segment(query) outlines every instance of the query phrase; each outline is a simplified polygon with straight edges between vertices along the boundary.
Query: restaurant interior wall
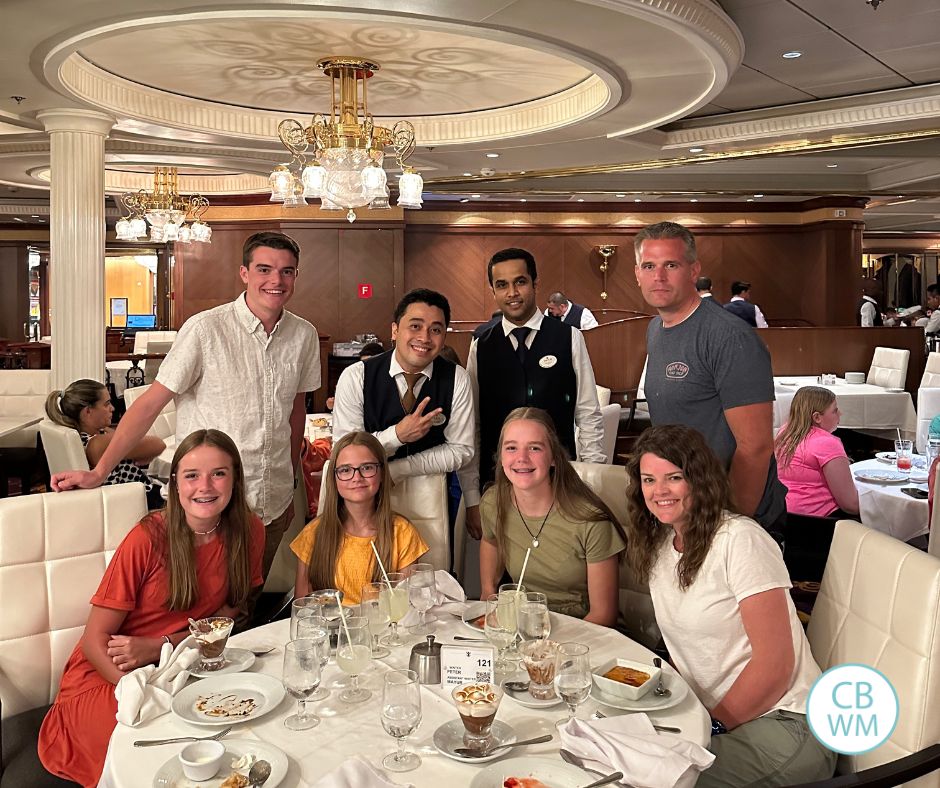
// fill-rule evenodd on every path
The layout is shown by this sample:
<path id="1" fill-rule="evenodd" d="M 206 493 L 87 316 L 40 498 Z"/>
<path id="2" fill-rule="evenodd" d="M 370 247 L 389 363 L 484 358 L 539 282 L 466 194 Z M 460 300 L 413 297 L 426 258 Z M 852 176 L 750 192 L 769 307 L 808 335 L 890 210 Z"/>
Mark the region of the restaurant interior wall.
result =
<path id="1" fill-rule="evenodd" d="M 105 318 L 105 325 L 110 325 L 110 298 L 127 298 L 127 314 L 154 314 L 154 294 L 155 274 L 135 256 L 129 255 L 117 257 L 107 256 L 105 266 L 105 300 L 103 306 Z"/>
<path id="2" fill-rule="evenodd" d="M 0 337 L 24 342 L 24 325 L 29 315 L 29 264 L 28 249 L 25 243 L 0 243 Z"/>

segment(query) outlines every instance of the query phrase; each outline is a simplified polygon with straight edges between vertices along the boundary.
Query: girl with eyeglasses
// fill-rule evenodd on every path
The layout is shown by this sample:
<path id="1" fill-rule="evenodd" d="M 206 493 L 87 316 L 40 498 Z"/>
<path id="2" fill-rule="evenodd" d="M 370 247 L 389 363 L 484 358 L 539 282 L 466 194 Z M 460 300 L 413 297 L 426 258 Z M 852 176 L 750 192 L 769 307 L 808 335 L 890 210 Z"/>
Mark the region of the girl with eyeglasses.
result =
<path id="1" fill-rule="evenodd" d="M 328 468 L 324 496 L 319 516 L 307 525 L 290 545 L 298 560 L 294 597 L 302 597 L 317 589 L 334 588 L 342 591 L 344 603 L 354 605 L 359 602 L 363 585 L 383 580 L 371 546 L 373 542 L 387 572 L 401 572 L 424 556 L 429 548 L 411 522 L 391 510 L 388 465 L 384 448 L 374 436 L 365 432 L 353 432 L 344 436 L 334 445 Z"/>

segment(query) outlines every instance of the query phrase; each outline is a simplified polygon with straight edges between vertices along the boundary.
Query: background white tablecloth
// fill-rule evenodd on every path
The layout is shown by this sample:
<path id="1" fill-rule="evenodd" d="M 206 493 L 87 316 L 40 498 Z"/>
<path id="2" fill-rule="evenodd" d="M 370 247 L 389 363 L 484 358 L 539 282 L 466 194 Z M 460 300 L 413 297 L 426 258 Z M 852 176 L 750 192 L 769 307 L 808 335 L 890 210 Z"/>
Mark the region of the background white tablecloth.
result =
<path id="1" fill-rule="evenodd" d="M 855 483 L 858 490 L 861 522 L 870 528 L 881 531 L 902 541 L 907 541 L 928 532 L 928 505 L 926 499 L 917 499 L 901 492 L 901 488 L 909 484 L 881 484 L 864 482 L 856 479 Z M 876 471 L 894 470 L 894 466 L 875 459 L 870 459 L 850 465 L 853 475 L 860 471 Z M 926 482 L 922 485 L 926 490 Z"/>
<path id="2" fill-rule="evenodd" d="M 394 649 L 391 656 L 373 663 L 361 683 L 374 693 L 367 702 L 352 705 L 342 704 L 333 683 L 345 677 L 332 662 L 325 670 L 323 686 L 332 689 L 330 698 L 309 704 L 322 721 L 314 730 L 289 732 L 282 721 L 296 709 L 296 701 L 288 695 L 276 710 L 255 721 L 236 725 L 228 737 L 257 738 L 281 748 L 289 755 L 290 768 L 283 787 L 308 786 L 357 753 L 378 766 L 383 756 L 395 749 L 395 740 L 383 731 L 380 720 L 382 675 L 388 668 L 406 668 L 413 640 L 408 645 Z M 186 724 L 170 712 L 135 729 L 118 724 L 113 735 L 99 788 L 141 788 L 149 785 L 160 765 L 178 754 L 183 744 L 134 749 L 133 740 L 190 735 L 211 735 L 214 729 Z M 422 786 L 439 785 L 455 788 L 468 785 L 481 766 L 457 762 L 438 753 L 431 744 L 434 731 L 442 724 L 458 717 L 448 692 L 438 687 L 424 687 L 422 693 L 423 718 L 420 727 L 407 741 L 408 748 L 419 753 L 423 761 L 419 769 L 399 775 L 389 774 L 394 781 Z M 592 665 L 616 656 L 649 662 L 653 655 L 645 648 L 613 630 L 552 613 L 552 640 L 577 641 L 591 646 Z M 538 710 L 523 707 L 505 696 L 496 717 L 514 727 L 518 739 L 553 733 L 554 741 L 508 752 L 507 756 L 525 754 L 558 757 L 559 739 L 554 723 L 567 714 L 564 705 Z M 705 747 L 710 738 L 710 722 L 707 712 L 691 692 L 678 706 L 649 715 L 656 722 L 680 727 L 684 737 Z M 252 670 L 280 677 L 289 622 L 281 621 L 237 635 L 231 642 L 243 648 L 277 644 L 280 648 L 256 661 Z M 473 635 L 459 620 L 443 612 L 433 628 L 444 644 L 452 634 Z M 578 710 L 582 719 L 599 706 L 591 697 Z M 604 706 L 606 713 L 619 713 Z M 662 669 L 673 672 L 667 664 Z"/>

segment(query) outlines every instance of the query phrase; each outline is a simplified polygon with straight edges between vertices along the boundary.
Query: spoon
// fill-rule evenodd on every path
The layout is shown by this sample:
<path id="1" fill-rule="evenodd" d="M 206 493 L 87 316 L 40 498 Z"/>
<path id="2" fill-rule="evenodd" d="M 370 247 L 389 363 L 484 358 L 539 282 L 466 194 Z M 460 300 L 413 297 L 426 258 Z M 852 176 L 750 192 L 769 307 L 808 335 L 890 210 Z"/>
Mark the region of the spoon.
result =
<path id="1" fill-rule="evenodd" d="M 254 655 L 254 656 L 258 657 L 266 655 L 273 651 L 277 647 L 273 646 L 270 646 L 266 648 L 249 649 Z"/>
<path id="2" fill-rule="evenodd" d="M 504 681 L 503 684 L 504 688 L 512 692 L 524 693 L 528 691 L 530 684 L 528 681 Z"/>
<path id="3" fill-rule="evenodd" d="M 568 750 L 562 748 L 559 751 L 561 757 L 564 761 L 592 774 L 598 775 L 602 778 L 583 787 L 584 788 L 593 788 L 619 781 L 623 778 L 623 773 L 618 771 L 609 775 L 605 775 L 593 769 L 586 767 L 582 764 L 581 759 Z"/>
<path id="4" fill-rule="evenodd" d="M 655 695 L 661 697 L 667 697 L 672 694 L 670 690 L 666 689 L 663 682 L 661 669 L 662 667 L 662 660 L 658 657 L 654 657 L 653 662 L 654 666 L 660 670 L 659 680 L 657 685 L 653 690 Z"/>
<path id="5" fill-rule="evenodd" d="M 475 757 L 486 757 L 496 751 L 532 744 L 544 743 L 553 740 L 553 734 L 547 734 L 538 737 L 506 744 L 501 744 L 487 748 L 483 750 L 477 750 L 469 748 L 455 748 L 453 752 L 464 757 L 474 758 Z"/>
<path id="6" fill-rule="evenodd" d="M 451 636 L 453 640 L 461 641 L 484 642 L 489 642 L 484 638 L 468 637 L 459 635 Z"/>
<path id="7" fill-rule="evenodd" d="M 272 769 L 271 764 L 264 760 L 258 760 L 251 768 L 248 775 L 249 786 L 262 786 L 270 776 Z"/>

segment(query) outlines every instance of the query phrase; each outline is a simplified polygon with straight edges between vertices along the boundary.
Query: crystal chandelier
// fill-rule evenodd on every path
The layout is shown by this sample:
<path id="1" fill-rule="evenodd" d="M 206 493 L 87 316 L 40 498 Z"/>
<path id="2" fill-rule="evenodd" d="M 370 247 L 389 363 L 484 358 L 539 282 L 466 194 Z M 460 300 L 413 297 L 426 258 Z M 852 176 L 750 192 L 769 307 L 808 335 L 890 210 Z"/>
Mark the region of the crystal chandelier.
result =
<path id="1" fill-rule="evenodd" d="M 123 193 L 121 200 L 127 213 L 115 226 L 117 240 L 132 241 L 144 240 L 147 236 L 147 228 L 149 223 L 149 238 L 150 242 L 211 243 L 212 228 L 201 220 L 209 206 L 209 200 L 201 195 L 181 196 L 178 191 L 178 175 L 176 167 L 158 167 L 154 169 L 153 192 L 142 191 Z"/>
<path id="2" fill-rule="evenodd" d="M 278 125 L 278 136 L 292 157 L 289 163 L 276 165 L 270 176 L 271 201 L 282 202 L 287 206 L 307 205 L 306 198 L 319 198 L 321 210 L 347 210 L 347 220 L 352 223 L 356 217 L 354 208 L 389 209 L 389 192 L 386 173 L 383 167 L 385 148 L 392 147 L 400 169 L 398 206 L 421 209 L 423 184 L 421 176 L 405 163 L 415 149 L 414 125 L 407 121 L 398 121 L 391 129 L 375 125 L 367 106 L 367 81 L 381 67 L 376 63 L 353 57 L 335 56 L 319 60 L 316 66 L 332 79 L 332 105 L 329 117 L 317 114 L 308 128 L 292 118 L 284 120 Z"/>

